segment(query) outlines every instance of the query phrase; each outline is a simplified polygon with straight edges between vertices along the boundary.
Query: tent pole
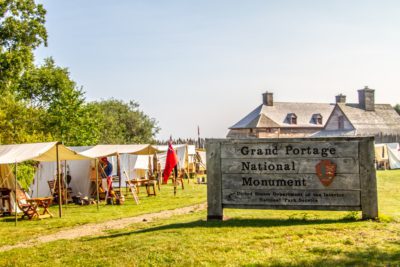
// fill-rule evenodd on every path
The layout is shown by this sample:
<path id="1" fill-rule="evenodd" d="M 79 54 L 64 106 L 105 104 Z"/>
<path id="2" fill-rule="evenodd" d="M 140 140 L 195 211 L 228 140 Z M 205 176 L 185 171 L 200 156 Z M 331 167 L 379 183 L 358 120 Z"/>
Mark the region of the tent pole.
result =
<path id="1" fill-rule="evenodd" d="M 37 190 L 36 193 L 37 197 L 36 195 L 37 199 L 39 196 L 38 197 L 39 184 L 39 180 L 40 174 L 38 169 L 37 171 L 38 175 L 37 173 L 36 183 L 37 187 L 36 185 L 37 189 L 36 187 Z M 37 169 L 41 168 L 40 167 L 40 164 L 39 167 Z"/>
<path id="2" fill-rule="evenodd" d="M 59 212 L 59 216 L 61 219 L 62 215 L 62 197 L 61 184 L 60 169 L 59 152 L 59 145 L 57 142 L 56 147 L 56 153 L 57 169 L 57 173 L 58 191 L 58 196 Z"/>
<path id="3" fill-rule="evenodd" d="M 185 159 L 186 157 L 187 167 L 188 184 L 190 183 L 190 179 L 189 164 L 189 158 L 188 149 L 188 145 L 186 145 L 186 155 Z M 183 179 L 182 182 L 183 184 Z"/>
<path id="4" fill-rule="evenodd" d="M 98 160 L 96 157 L 95 161 L 96 175 L 96 193 L 97 197 L 96 195 L 97 199 L 97 211 L 99 211 L 99 181 L 98 177 L 99 179 L 98 174 Z"/>
<path id="5" fill-rule="evenodd" d="M 64 164 L 64 170 L 63 177 L 65 188 L 65 209 L 67 209 L 68 199 L 68 192 L 67 175 L 67 162 L 65 159 Z"/>
<path id="6" fill-rule="evenodd" d="M 18 207 L 17 194 L 17 162 L 15 162 L 15 167 L 14 165 L 15 169 L 15 204 L 14 208 L 15 212 L 15 226 L 17 226 L 17 211 Z M 11 206 L 10 209 L 11 211 Z"/>
<path id="7" fill-rule="evenodd" d="M 39 165 L 35 165 L 38 167 L 35 168 L 36 172 L 35 171 L 36 175 L 37 173 L 35 181 L 36 183 L 36 196 L 38 199 L 39 195 L 39 177 L 41 176 L 39 172 L 40 172 L 40 168 L 40 163 L 38 163 Z M 33 194 L 32 195 L 33 197 Z"/>
<path id="8" fill-rule="evenodd" d="M 120 156 L 118 152 L 117 154 L 117 174 L 119 178 L 119 187 L 120 197 L 122 196 L 121 185 L 121 165 Z"/>

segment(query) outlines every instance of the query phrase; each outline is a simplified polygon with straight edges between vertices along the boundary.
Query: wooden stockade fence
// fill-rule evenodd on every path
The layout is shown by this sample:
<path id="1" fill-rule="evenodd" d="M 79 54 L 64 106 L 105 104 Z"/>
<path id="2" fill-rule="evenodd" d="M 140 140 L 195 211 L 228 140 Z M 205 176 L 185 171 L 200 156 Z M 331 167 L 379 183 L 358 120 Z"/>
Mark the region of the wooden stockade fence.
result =
<path id="1" fill-rule="evenodd" d="M 223 208 L 287 209 L 298 210 L 362 210 L 362 218 L 371 219 L 378 217 L 376 177 L 374 166 L 374 137 L 336 137 L 334 138 L 306 138 L 284 139 L 206 139 L 208 178 L 207 192 L 208 202 L 208 219 L 223 220 Z"/>

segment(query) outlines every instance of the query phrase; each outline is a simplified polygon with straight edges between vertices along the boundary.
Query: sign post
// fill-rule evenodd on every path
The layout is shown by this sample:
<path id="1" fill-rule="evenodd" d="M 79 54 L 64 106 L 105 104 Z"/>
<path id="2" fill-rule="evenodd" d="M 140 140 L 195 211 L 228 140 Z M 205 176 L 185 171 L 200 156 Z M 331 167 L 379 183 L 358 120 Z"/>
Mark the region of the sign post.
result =
<path id="1" fill-rule="evenodd" d="M 208 219 L 223 220 L 223 208 L 283 209 L 294 210 L 361 210 L 363 219 L 373 219 L 378 217 L 376 177 L 374 166 L 374 139 L 370 137 L 337 137 L 333 138 L 250 139 L 206 139 L 208 183 L 207 193 L 208 201 Z"/>

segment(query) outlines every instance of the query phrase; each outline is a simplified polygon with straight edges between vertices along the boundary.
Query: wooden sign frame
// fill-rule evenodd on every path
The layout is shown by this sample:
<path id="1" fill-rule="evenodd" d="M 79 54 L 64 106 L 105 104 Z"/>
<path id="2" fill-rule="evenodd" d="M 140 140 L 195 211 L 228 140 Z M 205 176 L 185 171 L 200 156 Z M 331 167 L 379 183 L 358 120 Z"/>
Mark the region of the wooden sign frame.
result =
<path id="1" fill-rule="evenodd" d="M 355 211 L 362 210 L 362 219 L 374 219 L 378 217 L 376 173 L 374 166 L 374 137 L 334 137 L 332 138 L 295 138 L 273 139 L 206 139 L 207 163 L 207 179 L 208 219 L 223 220 L 223 208 L 275 209 L 296 210 L 344 210 Z"/>

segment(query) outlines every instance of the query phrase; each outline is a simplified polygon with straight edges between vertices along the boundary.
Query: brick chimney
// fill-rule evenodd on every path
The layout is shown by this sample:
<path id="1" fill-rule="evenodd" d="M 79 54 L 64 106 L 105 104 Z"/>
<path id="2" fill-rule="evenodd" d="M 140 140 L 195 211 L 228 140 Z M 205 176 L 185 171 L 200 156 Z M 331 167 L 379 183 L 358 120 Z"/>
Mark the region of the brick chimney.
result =
<path id="1" fill-rule="evenodd" d="M 269 93 L 268 91 L 262 94 L 263 98 L 263 105 L 269 106 L 273 106 L 273 93 Z"/>
<path id="2" fill-rule="evenodd" d="M 346 103 L 346 96 L 342 94 L 340 94 L 336 96 L 336 103 Z"/>
<path id="3" fill-rule="evenodd" d="M 362 89 L 358 90 L 359 102 L 359 107 L 367 111 L 375 111 L 375 110 L 374 89 L 371 89 L 367 87 L 369 86 L 365 86 L 364 89 Z"/>

